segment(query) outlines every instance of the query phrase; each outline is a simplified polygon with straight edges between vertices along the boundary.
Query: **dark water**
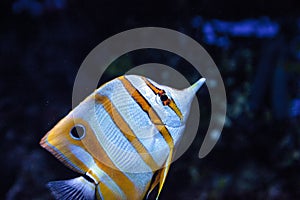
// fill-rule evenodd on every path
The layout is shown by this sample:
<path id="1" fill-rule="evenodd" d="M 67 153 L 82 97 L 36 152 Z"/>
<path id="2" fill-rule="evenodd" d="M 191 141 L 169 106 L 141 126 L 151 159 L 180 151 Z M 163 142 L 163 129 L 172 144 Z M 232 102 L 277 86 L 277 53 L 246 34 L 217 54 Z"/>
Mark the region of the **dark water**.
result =
<path id="1" fill-rule="evenodd" d="M 209 122 L 210 110 L 209 95 L 205 87 L 198 95 L 201 108 L 201 122 L 197 136 L 192 145 L 184 155 L 173 164 L 162 192 L 161 199 L 300 199 L 300 193 L 300 34 L 300 18 L 296 1 L 269 2 L 265 1 L 237 1 L 231 4 L 221 1 L 193 1 L 189 3 L 179 1 L 154 3 L 105 1 L 86 2 L 82 1 L 52 0 L 37 1 L 33 0 L 17 0 L 0 4 L 0 86 L 1 96 L 0 100 L 1 164 L 1 199 L 51 199 L 50 192 L 44 187 L 48 181 L 72 178 L 78 176 L 65 167 L 51 155 L 39 146 L 39 141 L 46 132 L 71 110 L 72 90 L 77 71 L 85 57 L 94 47 L 107 38 L 122 31 L 137 27 L 154 26 L 169 28 L 179 31 L 191 37 L 204 46 L 214 60 L 220 71 L 225 85 L 227 97 L 227 119 L 221 138 L 211 153 L 203 159 L 199 159 L 197 155 Z M 167 52 L 148 50 L 129 53 L 114 62 L 101 81 L 104 82 L 123 73 L 125 68 L 120 69 L 120 65 L 133 66 L 143 63 L 155 62 L 167 64 L 182 72 L 189 78 L 193 78 L 190 71 L 182 67 L 186 61 Z"/>

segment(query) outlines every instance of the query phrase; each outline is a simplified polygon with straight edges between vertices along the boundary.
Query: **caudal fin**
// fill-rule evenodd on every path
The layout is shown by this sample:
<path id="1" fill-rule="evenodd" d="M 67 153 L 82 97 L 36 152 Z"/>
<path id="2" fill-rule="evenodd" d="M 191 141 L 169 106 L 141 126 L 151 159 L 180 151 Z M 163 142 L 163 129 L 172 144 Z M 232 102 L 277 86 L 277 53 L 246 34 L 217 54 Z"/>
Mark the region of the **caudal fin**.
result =
<path id="1" fill-rule="evenodd" d="M 55 198 L 55 199 L 60 200 L 94 200 L 95 198 L 95 185 L 87 180 L 83 177 L 82 176 L 80 177 L 68 180 L 57 181 L 49 182 L 47 185 L 50 190 Z"/>

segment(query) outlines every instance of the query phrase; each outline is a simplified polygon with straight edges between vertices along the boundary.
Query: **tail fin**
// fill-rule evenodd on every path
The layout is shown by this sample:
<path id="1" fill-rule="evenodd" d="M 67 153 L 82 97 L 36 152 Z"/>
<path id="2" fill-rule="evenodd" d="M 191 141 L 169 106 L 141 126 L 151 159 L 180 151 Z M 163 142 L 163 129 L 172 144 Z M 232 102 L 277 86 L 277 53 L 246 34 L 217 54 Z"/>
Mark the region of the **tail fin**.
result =
<path id="1" fill-rule="evenodd" d="M 50 190 L 51 190 L 52 194 L 55 198 L 55 199 L 64 200 L 75 200 L 73 199 L 80 200 L 94 200 L 95 198 L 95 185 L 87 180 L 83 177 L 82 176 L 80 177 L 68 180 L 57 181 L 49 182 L 47 185 Z"/>

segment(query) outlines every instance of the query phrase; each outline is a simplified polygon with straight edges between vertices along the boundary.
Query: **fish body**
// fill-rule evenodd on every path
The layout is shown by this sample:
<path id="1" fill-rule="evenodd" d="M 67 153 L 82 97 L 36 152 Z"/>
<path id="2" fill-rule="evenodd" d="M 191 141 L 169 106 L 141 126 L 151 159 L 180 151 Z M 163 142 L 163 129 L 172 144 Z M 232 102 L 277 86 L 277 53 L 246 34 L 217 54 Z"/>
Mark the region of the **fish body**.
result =
<path id="1" fill-rule="evenodd" d="M 201 79 L 191 86 L 182 90 L 178 90 L 158 84 L 147 78 L 135 75 L 127 75 L 116 78 L 96 90 L 75 108 L 41 139 L 40 144 L 67 166 L 83 176 L 74 179 L 50 182 L 48 185 L 56 199 L 142 199 L 146 196 L 158 185 L 158 197 L 166 178 L 176 146 L 181 138 L 189 112 L 192 99 L 205 80 Z"/>

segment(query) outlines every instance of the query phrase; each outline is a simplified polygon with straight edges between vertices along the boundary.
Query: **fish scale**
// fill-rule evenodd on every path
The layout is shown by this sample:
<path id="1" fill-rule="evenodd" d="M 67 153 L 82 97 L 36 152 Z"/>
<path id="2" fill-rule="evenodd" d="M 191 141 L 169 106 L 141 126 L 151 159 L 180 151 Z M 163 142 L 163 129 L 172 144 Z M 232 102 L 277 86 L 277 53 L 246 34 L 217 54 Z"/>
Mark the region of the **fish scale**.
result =
<path id="1" fill-rule="evenodd" d="M 64 164 L 82 175 L 76 179 L 49 182 L 48 186 L 56 199 L 138 199 L 147 198 L 154 188 L 158 186 L 157 199 L 164 184 L 177 145 L 181 139 L 190 108 L 191 101 L 205 80 L 201 79 L 191 86 L 182 90 L 178 90 L 158 84 L 147 78 L 135 75 L 125 75 L 112 80 L 100 87 L 75 108 L 41 139 L 40 144 Z"/>

